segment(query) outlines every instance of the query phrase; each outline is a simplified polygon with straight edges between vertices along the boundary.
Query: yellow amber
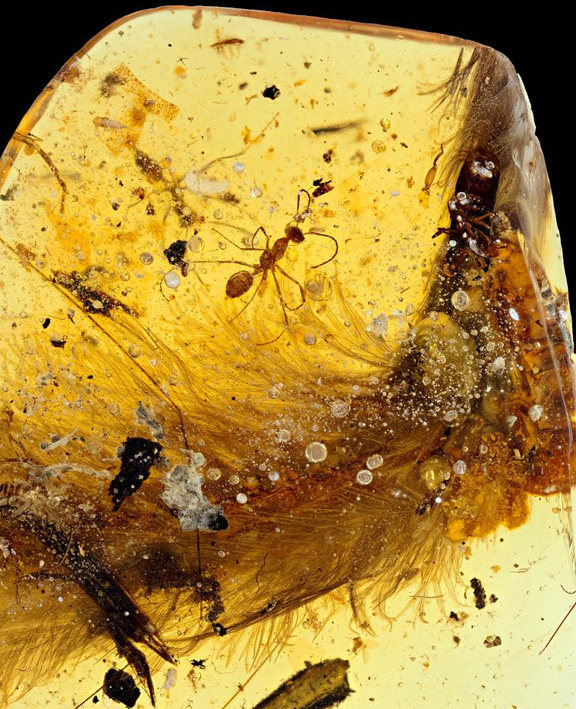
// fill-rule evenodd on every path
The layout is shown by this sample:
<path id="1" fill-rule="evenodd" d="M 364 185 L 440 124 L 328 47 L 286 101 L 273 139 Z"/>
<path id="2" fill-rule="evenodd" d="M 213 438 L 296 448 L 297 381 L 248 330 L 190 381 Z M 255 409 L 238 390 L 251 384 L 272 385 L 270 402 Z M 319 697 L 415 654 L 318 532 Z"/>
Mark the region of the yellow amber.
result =
<path id="1" fill-rule="evenodd" d="M 248 11 L 181 7 L 137 13 L 108 28 L 67 63 L 26 114 L 0 162 L 1 413 L 0 522 L 0 686 L 3 703 L 26 708 L 119 701 L 127 706 L 294 709 L 343 703 L 343 707 L 571 706 L 575 635 L 569 621 L 553 638 L 574 587 L 570 504 L 574 381 L 566 286 L 547 175 L 522 87 L 510 62 L 490 48 L 440 35 Z"/>

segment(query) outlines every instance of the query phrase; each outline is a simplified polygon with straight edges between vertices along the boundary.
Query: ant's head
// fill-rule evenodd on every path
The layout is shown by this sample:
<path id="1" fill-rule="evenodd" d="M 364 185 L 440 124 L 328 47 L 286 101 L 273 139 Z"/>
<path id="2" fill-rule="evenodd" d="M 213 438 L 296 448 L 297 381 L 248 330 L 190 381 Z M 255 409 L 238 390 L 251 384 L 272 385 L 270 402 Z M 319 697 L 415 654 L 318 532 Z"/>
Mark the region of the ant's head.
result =
<path id="1" fill-rule="evenodd" d="M 285 236 L 291 241 L 295 243 L 302 243 L 305 237 L 302 231 L 299 227 L 292 225 L 288 225 L 285 229 Z"/>

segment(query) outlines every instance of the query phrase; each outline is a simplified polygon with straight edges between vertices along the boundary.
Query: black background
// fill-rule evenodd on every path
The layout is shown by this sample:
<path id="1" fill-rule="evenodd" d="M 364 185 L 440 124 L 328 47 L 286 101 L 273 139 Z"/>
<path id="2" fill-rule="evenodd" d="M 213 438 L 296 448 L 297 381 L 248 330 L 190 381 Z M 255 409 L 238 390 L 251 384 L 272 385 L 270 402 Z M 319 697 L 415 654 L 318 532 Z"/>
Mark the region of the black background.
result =
<path id="1" fill-rule="evenodd" d="M 576 198 L 573 194 L 576 179 L 575 146 L 574 94 L 575 90 L 574 64 L 571 48 L 576 41 L 572 35 L 570 23 L 562 20 L 553 3 L 539 5 L 539 11 L 529 12 L 526 5 L 514 3 L 516 10 L 507 12 L 506 3 L 475 2 L 431 3 L 422 10 L 410 2 L 403 3 L 406 9 L 390 8 L 384 3 L 359 1 L 346 5 L 299 3 L 286 0 L 285 4 L 256 3 L 248 0 L 250 9 L 263 9 L 412 28 L 458 36 L 492 46 L 508 56 L 521 76 L 531 101 L 537 129 L 548 167 L 564 249 L 565 263 L 572 293 L 576 293 L 576 271 L 571 262 L 570 246 L 572 227 L 572 213 L 576 212 Z M 33 101 L 64 63 L 94 35 L 125 14 L 147 8 L 144 3 L 80 1 L 74 4 L 47 3 L 33 9 L 22 2 L 12 1 L 0 11 L 1 30 L 0 35 L 0 141 L 2 149 Z"/>

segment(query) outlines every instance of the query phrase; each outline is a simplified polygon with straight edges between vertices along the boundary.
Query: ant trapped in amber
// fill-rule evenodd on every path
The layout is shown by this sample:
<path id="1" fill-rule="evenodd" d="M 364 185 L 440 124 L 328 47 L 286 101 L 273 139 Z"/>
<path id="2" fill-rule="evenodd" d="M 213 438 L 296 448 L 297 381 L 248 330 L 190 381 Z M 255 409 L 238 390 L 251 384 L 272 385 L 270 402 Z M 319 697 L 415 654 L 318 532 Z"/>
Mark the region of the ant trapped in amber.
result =
<path id="1" fill-rule="evenodd" d="M 484 149 L 475 149 L 469 153 L 459 174 L 454 195 L 448 200 L 448 208 L 451 218 L 451 227 L 438 229 L 432 238 L 444 234 L 456 239 L 460 246 L 466 246 L 475 254 L 484 260 L 496 256 L 497 248 L 492 233 L 492 221 L 500 175 L 500 167 L 498 159 L 495 155 Z"/>
<path id="2" fill-rule="evenodd" d="M 289 223 L 285 228 L 283 237 L 278 238 L 271 244 L 271 238 L 263 227 L 259 226 L 251 238 L 250 245 L 241 247 L 219 232 L 220 236 L 240 250 L 245 251 L 262 251 L 258 263 L 254 264 L 234 259 L 224 260 L 194 261 L 197 263 L 216 263 L 223 264 L 230 263 L 245 266 L 252 270 L 241 270 L 231 275 L 226 284 L 225 291 L 227 296 L 231 298 L 238 298 L 246 294 L 254 285 L 255 277 L 261 274 L 261 279 L 249 299 L 234 317 L 232 321 L 241 315 L 251 303 L 271 273 L 283 311 L 285 325 L 289 326 L 287 310 L 295 311 L 304 305 L 306 296 L 304 288 L 299 281 L 285 271 L 278 263 L 285 255 L 290 243 L 298 244 L 303 243 L 307 235 L 315 235 L 322 236 L 333 241 L 335 245 L 334 253 L 327 259 L 311 267 L 315 269 L 330 263 L 338 253 L 338 242 L 333 236 L 314 231 L 303 232 L 301 228 L 295 224 Z M 301 302 L 295 306 L 289 305 L 283 295 L 278 277 L 278 273 L 298 286 Z M 311 198 L 307 190 L 300 190 L 298 194 L 297 212 L 294 218 L 294 222 L 302 222 L 308 216 Z M 257 248 L 254 244 L 259 231 L 266 237 L 266 244 L 264 248 Z M 300 211 L 300 201 L 302 193 L 308 197 L 308 204 L 305 210 Z"/>

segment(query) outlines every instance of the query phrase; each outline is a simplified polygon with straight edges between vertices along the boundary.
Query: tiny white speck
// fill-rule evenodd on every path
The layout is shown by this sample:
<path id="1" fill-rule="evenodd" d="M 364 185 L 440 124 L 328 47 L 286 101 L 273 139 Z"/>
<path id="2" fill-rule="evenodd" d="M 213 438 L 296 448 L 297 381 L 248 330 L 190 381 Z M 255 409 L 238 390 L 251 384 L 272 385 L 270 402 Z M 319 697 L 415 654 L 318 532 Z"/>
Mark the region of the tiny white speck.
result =
<path id="1" fill-rule="evenodd" d="M 268 475 L 269 479 L 274 482 L 278 480 L 279 480 L 280 476 L 278 472 L 274 471 L 270 471 Z"/>
<path id="2" fill-rule="evenodd" d="M 512 319 L 516 321 L 520 321 L 520 317 L 518 313 L 514 308 L 510 308 L 509 310 L 509 314 Z"/>

